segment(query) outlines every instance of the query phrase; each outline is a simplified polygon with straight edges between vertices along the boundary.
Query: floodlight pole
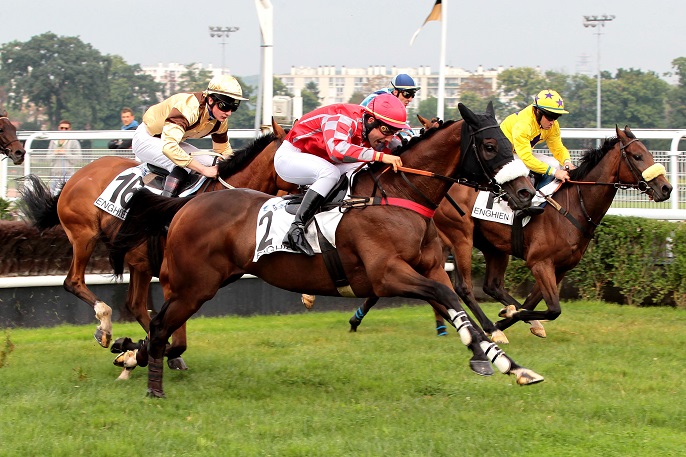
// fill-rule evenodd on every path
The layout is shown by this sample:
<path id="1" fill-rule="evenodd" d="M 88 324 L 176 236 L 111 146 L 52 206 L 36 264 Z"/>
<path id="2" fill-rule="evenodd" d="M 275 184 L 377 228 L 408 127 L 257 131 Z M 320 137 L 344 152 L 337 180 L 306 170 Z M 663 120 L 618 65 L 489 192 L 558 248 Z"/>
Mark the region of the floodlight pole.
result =
<path id="1" fill-rule="evenodd" d="M 221 39 L 220 43 L 222 47 L 222 59 L 221 74 L 223 75 L 225 71 L 225 45 L 227 44 L 227 40 L 231 33 L 238 31 L 240 27 L 231 27 L 213 26 L 209 26 L 209 31 L 210 37 L 216 37 Z"/>
<path id="2" fill-rule="evenodd" d="M 604 15 L 600 16 L 583 16 L 584 20 L 583 23 L 584 27 L 596 28 L 597 42 L 597 128 L 600 129 L 601 127 L 601 59 L 600 46 L 601 28 L 604 28 L 605 23 L 612 21 L 616 17 L 613 15 Z"/>

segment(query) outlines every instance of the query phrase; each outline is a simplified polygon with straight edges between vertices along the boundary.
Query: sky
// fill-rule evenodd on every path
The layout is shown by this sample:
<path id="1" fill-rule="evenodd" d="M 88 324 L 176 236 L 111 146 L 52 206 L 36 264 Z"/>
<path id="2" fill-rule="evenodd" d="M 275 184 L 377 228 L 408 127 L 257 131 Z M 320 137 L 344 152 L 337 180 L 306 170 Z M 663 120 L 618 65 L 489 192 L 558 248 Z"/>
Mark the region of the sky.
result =
<path id="1" fill-rule="evenodd" d="M 486 69 L 528 66 L 568 73 L 597 74 L 598 29 L 583 28 L 583 15 L 616 15 L 615 19 L 600 30 L 601 69 L 613 73 L 619 68 L 636 68 L 661 74 L 673 71 L 671 61 L 678 57 L 686 57 L 686 2 L 682 0 L 569 0 L 565 1 L 501 0 L 444 0 L 447 10 L 447 29 L 446 64 L 473 72 L 480 65 Z M 0 28 L 0 45 L 15 40 L 24 41 L 49 31 L 61 36 L 77 36 L 104 54 L 120 55 L 130 64 L 146 66 L 175 62 L 180 64 L 201 63 L 221 67 L 223 59 L 233 75 L 248 76 L 260 73 L 261 37 L 254 0 L 217 0 L 194 5 L 184 0 L 146 0 L 135 2 L 79 0 L 4 0 L 3 5 L 3 24 Z M 409 42 L 412 35 L 422 24 L 434 5 L 434 0 L 272 0 L 274 15 L 274 73 L 288 73 L 291 67 L 310 66 L 365 67 L 373 65 L 404 67 L 428 66 L 437 74 L 439 61 L 440 23 L 435 21 L 426 24 L 412 47 Z M 220 39 L 209 35 L 208 26 L 239 27 L 222 46 Z"/>

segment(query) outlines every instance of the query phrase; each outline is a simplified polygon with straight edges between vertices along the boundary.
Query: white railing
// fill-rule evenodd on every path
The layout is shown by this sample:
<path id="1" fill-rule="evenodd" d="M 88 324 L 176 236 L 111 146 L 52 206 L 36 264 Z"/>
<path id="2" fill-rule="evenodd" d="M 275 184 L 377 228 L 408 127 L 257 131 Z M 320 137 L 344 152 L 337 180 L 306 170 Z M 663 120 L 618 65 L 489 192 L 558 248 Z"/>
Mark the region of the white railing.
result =
<path id="1" fill-rule="evenodd" d="M 658 203 L 652 202 L 644 194 L 640 194 L 633 190 L 619 190 L 608 214 L 647 217 L 659 219 L 686 220 L 686 185 L 680 186 L 682 180 L 686 181 L 686 151 L 678 149 L 681 139 L 686 137 L 686 130 L 648 129 L 633 129 L 634 134 L 641 139 L 658 139 L 670 141 L 670 149 L 666 151 L 652 151 L 656 161 L 663 164 L 668 171 L 668 177 L 674 188 L 669 202 Z M 100 143 L 103 147 L 82 149 L 81 166 L 105 155 L 120 155 L 134 158 L 130 150 L 106 149 L 106 140 L 132 138 L 134 131 L 108 130 L 106 131 L 58 131 L 18 132 L 19 138 L 25 142 L 26 156 L 24 164 L 20 166 L 11 165 L 10 161 L 4 159 L 0 164 L 0 197 L 12 199 L 16 197 L 16 183 L 14 179 L 33 173 L 48 181 L 56 178 L 50 175 L 51 166 L 46 156 L 48 150 L 33 147 L 38 140 L 67 139 L 89 140 L 94 143 Z M 562 129 L 563 139 L 605 139 L 616 135 L 615 129 Z M 229 137 L 233 139 L 251 139 L 259 135 L 259 131 L 248 129 L 229 130 Z M 577 161 L 584 152 L 583 150 L 570 150 L 573 160 Z"/>

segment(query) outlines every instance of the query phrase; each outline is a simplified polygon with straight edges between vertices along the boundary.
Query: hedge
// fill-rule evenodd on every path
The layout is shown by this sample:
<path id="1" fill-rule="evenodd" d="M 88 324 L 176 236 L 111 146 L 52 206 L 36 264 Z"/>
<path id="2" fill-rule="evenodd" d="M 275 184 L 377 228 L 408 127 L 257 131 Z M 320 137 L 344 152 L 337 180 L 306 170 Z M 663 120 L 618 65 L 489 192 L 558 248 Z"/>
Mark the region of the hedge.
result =
<path id="1" fill-rule="evenodd" d="M 567 273 L 562 285 L 573 287 L 583 299 L 604 300 L 609 289 L 619 291 L 619 298 L 614 301 L 631 305 L 662 305 L 686 307 L 686 223 L 660 221 L 635 217 L 606 216 L 596 230 L 595 235 L 581 261 L 573 270 Z M 533 285 L 533 278 L 523 260 L 512 258 L 506 274 L 506 285 L 510 290 Z M 474 256 L 474 261 L 482 264 L 474 266 L 483 270 L 483 256 Z"/>

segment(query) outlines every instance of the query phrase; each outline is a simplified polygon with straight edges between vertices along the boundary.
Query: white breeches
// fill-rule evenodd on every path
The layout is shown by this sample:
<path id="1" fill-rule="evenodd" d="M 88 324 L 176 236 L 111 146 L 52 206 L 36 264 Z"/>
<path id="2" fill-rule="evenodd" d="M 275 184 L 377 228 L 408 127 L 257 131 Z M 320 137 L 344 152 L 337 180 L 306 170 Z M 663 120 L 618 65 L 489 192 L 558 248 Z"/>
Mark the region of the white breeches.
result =
<path id="1" fill-rule="evenodd" d="M 303 152 L 285 140 L 275 153 L 274 162 L 275 170 L 280 177 L 288 182 L 300 185 L 310 185 L 310 189 L 325 197 L 333 188 L 343 174 L 362 165 L 361 162 L 335 164 L 315 155 Z"/>
<path id="2" fill-rule="evenodd" d="M 134 133 L 132 144 L 132 150 L 138 160 L 143 163 L 151 163 L 166 169 L 171 172 L 176 165 L 162 151 L 162 139 L 150 135 L 145 124 L 141 123 Z M 214 160 L 214 156 L 208 155 L 198 155 L 192 154 L 199 152 L 199 149 L 185 142 L 178 143 L 183 150 L 204 165 L 211 166 Z M 184 169 L 190 172 L 189 168 Z"/>

